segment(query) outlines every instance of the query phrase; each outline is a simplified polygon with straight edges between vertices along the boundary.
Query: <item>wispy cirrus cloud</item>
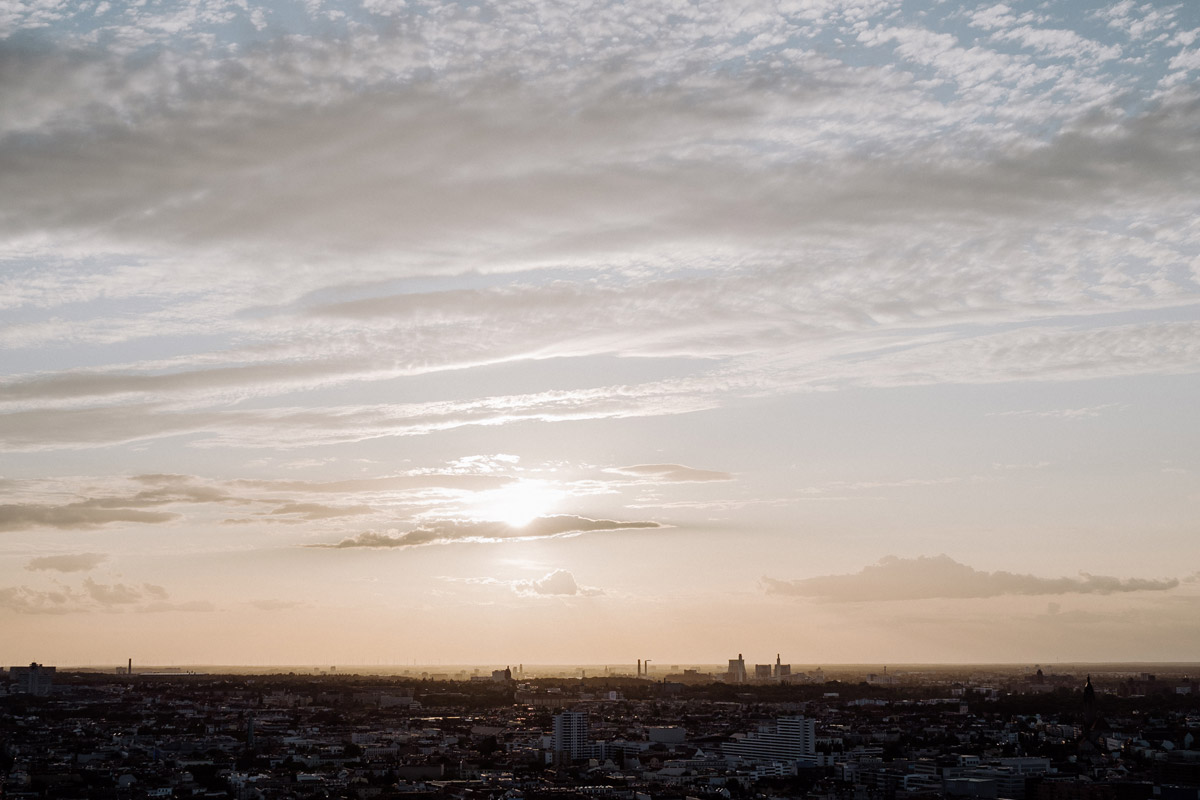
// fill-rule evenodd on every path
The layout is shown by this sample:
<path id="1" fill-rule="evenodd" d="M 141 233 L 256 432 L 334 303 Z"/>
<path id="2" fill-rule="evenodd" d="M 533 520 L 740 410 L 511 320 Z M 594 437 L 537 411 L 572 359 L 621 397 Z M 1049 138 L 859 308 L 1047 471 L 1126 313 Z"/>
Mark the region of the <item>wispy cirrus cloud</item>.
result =
<path id="1" fill-rule="evenodd" d="M 1095 418 L 1113 410 L 1122 410 L 1127 407 L 1123 404 L 1109 403 L 1095 406 L 1073 408 L 1037 410 L 1031 409 L 994 412 L 988 414 L 988 416 L 1003 417 L 1039 417 L 1069 419 Z"/>
<path id="2" fill-rule="evenodd" d="M 767 577 L 762 579 L 765 591 L 770 594 L 810 598 L 838 602 L 860 602 L 914 600 L 945 598 L 982 598 L 1012 595 L 1110 594 L 1136 592 L 1161 592 L 1177 588 L 1178 579 L 1123 579 L 1107 576 L 1083 574 L 1079 577 L 1046 578 L 1003 571 L 989 572 L 977 570 L 943 555 L 930 557 L 925 556 L 909 559 L 889 556 L 857 573 L 814 577 L 790 581 Z"/>
<path id="3" fill-rule="evenodd" d="M 295 524 L 371 514 L 375 509 L 367 505 L 337 506 L 311 502 L 295 502 L 281 505 L 271 510 L 259 512 L 249 517 L 224 519 L 221 523 L 225 525 L 273 523 L 284 524 Z"/>
<path id="4" fill-rule="evenodd" d="M 861 386 L 874 387 L 1078 380 L 1124 376 L 1190 374 L 1200 362 L 1200 325 L 1192 322 L 1161 322 L 1092 329 L 1041 327 L 948 340 L 944 335 L 900 347 L 891 339 L 857 341 L 844 353 L 768 351 L 682 378 L 516 395 L 498 395 L 440 402 L 257 410 L 187 410 L 163 404 L 26 410 L 0 414 L 0 444 L 13 451 L 36 451 L 81 447 L 95 447 L 196 433 L 193 447 L 303 447 L 402 436 L 429 435 L 465 427 L 650 417 L 691 413 L 719 407 L 730 397 Z"/>
<path id="5" fill-rule="evenodd" d="M 651 482 L 676 483 L 727 481 L 733 480 L 734 475 L 725 472 L 695 468 L 677 464 L 641 464 L 629 466 L 609 468 L 606 472 L 646 479 Z"/>
<path id="6" fill-rule="evenodd" d="M 236 509 L 245 515 L 223 521 L 227 524 L 305 524 L 387 512 L 410 505 L 423 509 L 482 492 L 499 490 L 517 480 L 516 476 L 495 472 L 484 474 L 461 471 L 451 472 L 427 469 L 399 475 L 382 475 L 333 481 L 258 479 L 236 479 L 215 480 L 186 474 L 144 474 L 121 478 L 84 477 L 54 481 L 12 481 L 13 492 L 22 494 L 24 502 L 0 505 L 0 532 L 49 527 L 64 530 L 90 530 L 121 522 L 145 525 L 184 521 L 206 513 Z"/>
<path id="7" fill-rule="evenodd" d="M 308 545 L 312 547 L 332 549 L 363 548 L 403 548 L 464 542 L 487 543 L 578 535 L 583 533 L 662 528 L 664 524 L 651 521 L 620 521 L 588 518 L 569 515 L 557 515 L 538 518 L 519 528 L 502 522 L 458 520 L 447 520 L 429 523 L 402 533 L 365 532 L 334 544 Z"/>

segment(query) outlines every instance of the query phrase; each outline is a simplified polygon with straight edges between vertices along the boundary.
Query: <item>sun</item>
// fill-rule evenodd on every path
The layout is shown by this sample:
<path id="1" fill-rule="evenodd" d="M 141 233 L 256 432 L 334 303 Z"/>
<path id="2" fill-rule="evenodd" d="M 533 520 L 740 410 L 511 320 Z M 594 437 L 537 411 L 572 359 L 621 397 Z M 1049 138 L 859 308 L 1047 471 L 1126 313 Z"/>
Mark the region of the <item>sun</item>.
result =
<path id="1" fill-rule="evenodd" d="M 514 528 L 521 528 L 552 510 L 561 498 L 563 492 L 549 487 L 545 481 L 531 480 L 521 480 L 509 486 L 481 493 L 476 504 L 476 515 L 481 519 L 500 521 Z"/>

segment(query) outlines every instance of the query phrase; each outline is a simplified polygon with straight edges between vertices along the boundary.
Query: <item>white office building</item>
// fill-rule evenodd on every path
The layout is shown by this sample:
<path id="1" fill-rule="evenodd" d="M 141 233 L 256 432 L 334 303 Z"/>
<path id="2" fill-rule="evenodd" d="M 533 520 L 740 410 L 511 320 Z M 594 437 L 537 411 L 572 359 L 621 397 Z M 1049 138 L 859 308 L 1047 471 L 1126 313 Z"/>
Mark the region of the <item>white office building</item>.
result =
<path id="1" fill-rule="evenodd" d="M 587 757 L 588 753 L 589 724 L 587 714 L 583 712 L 577 712 L 565 711 L 554 716 L 553 739 L 553 750 L 556 757 L 573 760 Z"/>
<path id="2" fill-rule="evenodd" d="M 774 725 L 766 726 L 758 731 L 743 735 L 736 734 L 733 741 L 722 744 L 722 751 L 725 756 L 753 762 L 778 762 L 811 761 L 815 759 L 815 720 L 800 716 L 779 718 Z"/>

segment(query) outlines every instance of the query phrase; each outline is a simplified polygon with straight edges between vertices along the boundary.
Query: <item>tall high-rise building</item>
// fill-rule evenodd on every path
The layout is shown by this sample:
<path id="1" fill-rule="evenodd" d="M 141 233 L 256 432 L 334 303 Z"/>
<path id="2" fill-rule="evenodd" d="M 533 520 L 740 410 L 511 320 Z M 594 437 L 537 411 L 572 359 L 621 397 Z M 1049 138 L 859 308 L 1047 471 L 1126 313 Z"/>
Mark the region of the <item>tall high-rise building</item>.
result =
<path id="1" fill-rule="evenodd" d="M 587 713 L 582 712 L 563 711 L 553 717 L 553 748 L 556 758 L 573 760 L 585 757 L 589 734 L 589 726 Z"/>
<path id="2" fill-rule="evenodd" d="M 747 676 L 744 657 L 739 653 L 737 659 L 730 659 L 728 663 L 727 682 L 737 684 L 744 684 L 747 680 Z"/>
<path id="3" fill-rule="evenodd" d="M 777 654 L 777 658 L 774 667 L 773 677 L 777 680 L 787 677 L 791 675 L 791 664 L 782 664 L 780 654 Z"/>

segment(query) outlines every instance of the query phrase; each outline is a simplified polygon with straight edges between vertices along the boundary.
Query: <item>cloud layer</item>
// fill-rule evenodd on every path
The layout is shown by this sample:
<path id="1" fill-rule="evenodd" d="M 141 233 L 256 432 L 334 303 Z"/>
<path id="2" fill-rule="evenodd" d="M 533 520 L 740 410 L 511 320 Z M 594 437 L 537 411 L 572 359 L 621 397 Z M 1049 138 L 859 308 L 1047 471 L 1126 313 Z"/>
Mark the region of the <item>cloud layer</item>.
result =
<path id="1" fill-rule="evenodd" d="M 1195 372 L 1196 324 L 1138 315 L 1199 304 L 1195 182 L 1200 171 L 1200 105 L 1194 92 L 1196 37 L 1177 8 L 1132 15 L 1106 32 L 1051 9 L 1023 14 L 1003 6 L 975 9 L 967 24 L 936 4 L 919 12 L 892 1 L 762 8 L 750 15 L 714 6 L 642 3 L 637 22 L 605 3 L 569 3 L 556 14 L 537 4 L 483 4 L 478 16 L 453 3 L 329 13 L 315 5 L 279 21 L 270 9 L 199 14 L 189 3 L 91 14 L 38 3 L 4 18 L 15 38 L 0 38 L 0 199 L 0 304 L 12 312 L 0 326 L 0 347 L 24 355 L 0 388 L 0 446 L 15 451 L 96 447 L 175 437 L 211 447 L 316 446 L 485 426 L 682 414 L 722 407 L 737 399 L 821 388 L 1009 382 Z M 543 391 L 468 391 L 423 402 L 396 402 L 391 381 L 495 365 L 623 356 L 691 359 L 692 367 L 657 380 L 603 381 Z M 304 394 L 336 386 L 376 400 L 335 405 Z M 147 357 L 147 341 L 192 343 Z M 66 345 L 87 354 L 63 361 L 43 357 Z"/>
<path id="2" fill-rule="evenodd" d="M 732 474 L 718 471 L 699 469 L 676 464 L 642 464 L 629 466 L 613 468 L 607 471 L 619 474 L 645 478 L 658 482 L 675 483 L 723 481 L 733 480 Z"/>
<path id="3" fill-rule="evenodd" d="M 340 638 L 348 605 L 434 618 L 439 630 L 488 618 L 453 602 L 576 597 L 597 591 L 542 563 L 491 590 L 440 600 L 431 576 L 481 574 L 482 550 L 437 545 L 578 537 L 556 544 L 609 592 L 602 603 L 517 602 L 548 620 L 571 604 L 624 615 L 630 586 L 656 577 L 674 617 L 718 622 L 750 580 L 819 544 L 803 531 L 837 531 L 831 563 L 867 563 L 903 536 L 905 552 L 939 552 L 945 531 L 1000 529 L 1026 542 L 1062 518 L 1129 549 L 1077 564 L 1068 535 L 1038 550 L 1046 574 L 1157 572 L 1194 549 L 1194 412 L 1200 356 L 1200 25 L 1188 4 L 961 4 L 919 0 L 814 0 L 755 3 L 577 0 L 379 2 L 168 0 L 140 3 L 31 1 L 0 6 L 0 544 L 0 606 L 11 612 L 182 609 L 153 586 L 203 599 L 219 584 L 230 615 L 305 605 L 294 617 L 336 616 L 326 639 Z M 828 600 L 1074 595 L 1082 606 L 1122 597 L 1175 599 L 1188 585 L 1086 574 L 1065 579 L 980 571 L 943 558 L 887 560 L 858 574 L 763 582 L 769 591 Z M 983 558 L 984 542 L 959 536 L 964 561 Z M 356 548 L 399 551 L 393 559 L 330 552 Z M 671 527 L 688 537 L 610 535 Z M 36 650 L 42 633 L 31 622 L 22 636 Z M 97 641 L 122 641 L 98 624 Z M 821 613 L 856 614 L 851 603 Z"/>
<path id="4" fill-rule="evenodd" d="M 215 606 L 207 601 L 170 602 L 168 590 L 156 584 L 102 583 L 89 578 L 84 579 L 78 588 L 62 585 L 49 589 L 22 586 L 0 587 L 0 610 L 22 614 L 40 614 L 59 615 L 102 611 L 112 613 L 128 611 L 155 613 L 175 611 L 213 611 Z"/>
<path id="5" fill-rule="evenodd" d="M 1155 580 L 1132 578 L 1127 579 L 1085 574 L 1077 578 L 1045 578 L 1002 571 L 985 572 L 957 562 L 945 555 L 907 559 L 889 556 L 855 574 L 823 576 L 789 581 L 763 577 L 766 593 L 843 602 L 896 601 L 942 598 L 980 598 L 1016 595 L 1110 594 L 1136 592 L 1163 592 L 1179 586 L 1178 579 Z"/>
<path id="6" fill-rule="evenodd" d="M 28 562 L 26 569 L 32 571 L 54 571 L 66 573 L 75 572 L 86 572 L 94 569 L 107 560 L 108 555 L 93 553 L 80 553 L 49 556 L 35 557 Z"/>
<path id="7" fill-rule="evenodd" d="M 658 528 L 663 527 L 660 523 L 651 521 L 619 521 L 587 518 L 568 515 L 557 515 L 539 518 L 519 527 L 500 522 L 461 520 L 438 521 L 398 534 L 366 532 L 330 545 L 311 545 L 315 547 L 340 549 L 353 548 L 401 548 L 462 542 L 486 543 L 567 536 L 585 533 Z"/>

